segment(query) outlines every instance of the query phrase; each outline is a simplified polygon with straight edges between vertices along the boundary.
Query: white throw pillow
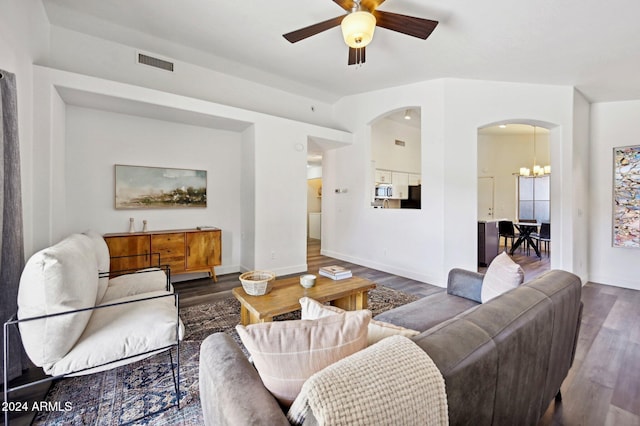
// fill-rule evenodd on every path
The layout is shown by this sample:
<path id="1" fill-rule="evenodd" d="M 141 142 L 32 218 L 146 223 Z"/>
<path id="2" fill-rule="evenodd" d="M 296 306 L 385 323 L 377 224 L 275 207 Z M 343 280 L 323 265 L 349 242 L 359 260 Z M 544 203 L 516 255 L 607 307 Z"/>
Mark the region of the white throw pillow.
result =
<path id="1" fill-rule="evenodd" d="M 419 331 L 414 330 L 398 326 L 384 322 L 371 319 L 368 326 L 367 345 L 369 346 L 387 337 L 395 335 L 401 335 L 407 337 L 411 337 L 419 334 Z M 334 306 L 323 304 L 309 297 L 304 297 L 299 300 L 301 307 L 301 319 L 316 319 L 328 316 L 346 312 L 342 309 Z"/>
<path id="2" fill-rule="evenodd" d="M 333 363 L 366 347 L 367 327 L 372 314 L 368 311 L 353 311 L 314 320 L 302 320 L 267 322 L 246 326 L 238 325 L 236 329 L 243 343 L 250 354 L 254 364 L 265 386 L 283 406 L 288 407 L 297 396 L 306 380 L 312 375 Z"/>
<path id="3" fill-rule="evenodd" d="M 522 268 L 510 258 L 506 252 L 501 252 L 490 264 L 484 277 L 481 292 L 481 301 L 484 303 L 498 296 L 503 293 L 519 286 L 524 280 L 524 272 Z"/>

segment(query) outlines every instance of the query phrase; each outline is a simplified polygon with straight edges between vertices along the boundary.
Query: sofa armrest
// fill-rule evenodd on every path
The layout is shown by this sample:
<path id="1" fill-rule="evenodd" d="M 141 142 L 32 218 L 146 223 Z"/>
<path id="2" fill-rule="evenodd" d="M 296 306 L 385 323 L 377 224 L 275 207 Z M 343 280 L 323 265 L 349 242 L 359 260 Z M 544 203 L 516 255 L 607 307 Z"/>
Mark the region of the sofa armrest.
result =
<path id="1" fill-rule="evenodd" d="M 200 397 L 205 425 L 289 425 L 287 418 L 275 399 L 264 386 L 257 372 L 248 360 L 240 348 L 230 336 L 224 333 L 213 333 L 202 342 L 200 353 L 199 378 Z"/>
<path id="2" fill-rule="evenodd" d="M 481 303 L 481 292 L 484 275 L 480 273 L 462 269 L 454 268 L 449 272 L 447 286 L 447 293 L 461 297 Z"/>

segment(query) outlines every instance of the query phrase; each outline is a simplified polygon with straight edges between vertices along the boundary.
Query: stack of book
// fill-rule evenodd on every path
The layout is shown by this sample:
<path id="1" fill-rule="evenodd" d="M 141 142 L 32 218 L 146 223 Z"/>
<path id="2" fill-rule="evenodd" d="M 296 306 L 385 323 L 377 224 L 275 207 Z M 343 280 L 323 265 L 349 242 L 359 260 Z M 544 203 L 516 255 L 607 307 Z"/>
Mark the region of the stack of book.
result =
<path id="1" fill-rule="evenodd" d="M 319 270 L 319 274 L 326 277 L 330 278 L 334 280 L 338 280 L 352 277 L 352 273 L 351 270 L 345 268 L 337 265 L 322 267 Z"/>

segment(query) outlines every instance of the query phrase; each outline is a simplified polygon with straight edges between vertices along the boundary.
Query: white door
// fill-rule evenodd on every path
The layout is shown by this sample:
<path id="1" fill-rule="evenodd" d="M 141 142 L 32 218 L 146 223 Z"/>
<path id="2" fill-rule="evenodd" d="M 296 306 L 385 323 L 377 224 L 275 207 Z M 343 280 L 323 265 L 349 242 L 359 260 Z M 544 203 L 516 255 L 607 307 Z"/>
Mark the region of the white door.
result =
<path id="1" fill-rule="evenodd" d="M 494 219 L 494 177 L 478 177 L 478 208 L 477 212 L 478 220 L 486 221 Z"/>

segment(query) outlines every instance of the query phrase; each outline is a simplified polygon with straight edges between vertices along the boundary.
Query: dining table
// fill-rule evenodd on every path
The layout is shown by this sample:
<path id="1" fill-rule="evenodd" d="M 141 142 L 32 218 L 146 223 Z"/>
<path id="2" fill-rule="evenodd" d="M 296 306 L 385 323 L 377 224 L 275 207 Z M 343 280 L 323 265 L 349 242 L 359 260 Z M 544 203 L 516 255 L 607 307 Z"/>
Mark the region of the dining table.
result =
<path id="1" fill-rule="evenodd" d="M 531 235 L 533 233 L 538 231 L 540 223 L 534 222 L 514 222 L 513 224 L 519 232 L 518 238 L 512 246 L 509 254 L 513 255 L 515 250 L 521 245 L 526 242 L 533 248 L 537 256 L 541 259 L 541 255 L 539 250 L 538 245 L 535 240 Z"/>

